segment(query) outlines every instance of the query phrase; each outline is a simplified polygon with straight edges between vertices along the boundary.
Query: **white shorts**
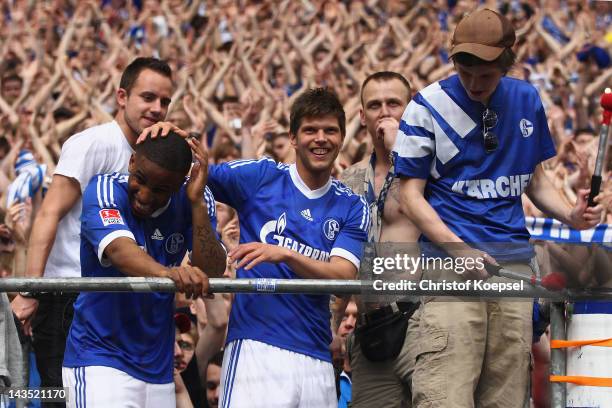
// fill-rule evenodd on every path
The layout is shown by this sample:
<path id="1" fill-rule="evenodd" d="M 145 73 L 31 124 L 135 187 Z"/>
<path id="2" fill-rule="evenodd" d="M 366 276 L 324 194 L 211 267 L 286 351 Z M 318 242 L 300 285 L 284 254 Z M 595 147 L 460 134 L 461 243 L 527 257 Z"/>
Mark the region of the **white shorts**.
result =
<path id="1" fill-rule="evenodd" d="M 165 384 L 151 384 L 135 378 L 122 371 L 113 368 L 102 366 L 88 366 L 73 368 L 62 367 L 62 374 L 63 386 L 68 388 L 67 403 L 67 408 L 76 408 L 141 407 L 168 407 L 175 408 L 176 403 L 174 382 Z"/>
<path id="2" fill-rule="evenodd" d="M 336 392 L 334 372 L 332 364 L 309 356 L 286 350 L 253 340 L 234 340 L 225 349 L 221 376 L 219 408 L 332 408 L 338 405 Z"/>

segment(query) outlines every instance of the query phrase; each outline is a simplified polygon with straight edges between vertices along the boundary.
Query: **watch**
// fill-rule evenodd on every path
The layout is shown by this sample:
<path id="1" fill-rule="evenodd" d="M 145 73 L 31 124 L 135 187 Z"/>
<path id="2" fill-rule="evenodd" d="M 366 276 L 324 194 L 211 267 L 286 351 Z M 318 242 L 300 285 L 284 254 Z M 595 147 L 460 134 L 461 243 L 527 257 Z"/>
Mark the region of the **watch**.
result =
<path id="1" fill-rule="evenodd" d="M 22 291 L 24 292 L 19 292 L 19 295 L 25 298 L 30 298 L 35 299 L 38 293 L 34 292 L 26 291 Z"/>

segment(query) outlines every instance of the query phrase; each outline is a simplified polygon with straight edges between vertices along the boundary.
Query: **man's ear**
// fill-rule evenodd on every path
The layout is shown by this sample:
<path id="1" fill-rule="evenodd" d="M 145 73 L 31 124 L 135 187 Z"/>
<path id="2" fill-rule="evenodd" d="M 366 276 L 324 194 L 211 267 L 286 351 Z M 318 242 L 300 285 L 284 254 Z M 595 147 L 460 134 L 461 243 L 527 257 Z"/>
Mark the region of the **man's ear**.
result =
<path id="1" fill-rule="evenodd" d="M 360 107 L 359 111 L 360 121 L 361 126 L 366 126 L 365 119 L 365 114 L 363 108 L 364 107 Z"/>
<path id="2" fill-rule="evenodd" d="M 116 100 L 119 107 L 125 109 L 126 104 L 127 106 L 128 93 L 125 89 L 121 88 L 119 88 L 116 92 Z"/>
<path id="3" fill-rule="evenodd" d="M 136 169 L 135 158 L 135 153 L 133 153 L 130 158 L 129 162 L 128 171 L 131 175 L 132 174 L 134 173 Z"/>
<path id="4" fill-rule="evenodd" d="M 293 148 L 296 148 L 297 146 L 297 136 L 292 134 L 291 131 L 289 134 L 290 138 L 290 142 Z"/>

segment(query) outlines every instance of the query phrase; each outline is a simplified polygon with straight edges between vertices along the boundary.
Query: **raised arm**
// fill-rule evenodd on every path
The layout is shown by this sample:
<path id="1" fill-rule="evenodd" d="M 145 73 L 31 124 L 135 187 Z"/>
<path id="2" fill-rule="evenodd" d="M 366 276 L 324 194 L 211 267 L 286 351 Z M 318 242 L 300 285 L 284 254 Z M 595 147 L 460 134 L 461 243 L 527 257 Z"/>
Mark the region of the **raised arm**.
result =
<path id="1" fill-rule="evenodd" d="M 228 308 L 222 294 L 215 294 L 213 298 L 209 299 L 195 299 L 197 324 L 199 339 L 196 345 L 195 354 L 197 360 L 200 373 L 200 378 L 205 378 L 206 370 L 208 361 L 221 349 L 225 340 L 227 327 L 229 318 Z"/>
<path id="2" fill-rule="evenodd" d="M 187 141 L 194 152 L 197 162 L 193 167 L 187 189 L 187 193 L 192 206 L 193 240 L 192 264 L 206 272 L 206 274 L 212 277 L 221 277 L 225 271 L 226 265 L 226 255 L 225 250 L 218 240 L 210 219 L 210 215 L 213 211 L 208 211 L 208 206 L 213 206 L 215 205 L 212 195 L 208 195 L 206 201 L 202 200 L 205 194 L 205 187 L 208 176 L 208 155 L 198 140 L 190 137 Z"/>
<path id="3" fill-rule="evenodd" d="M 587 207 L 587 197 L 590 190 L 579 190 L 577 202 L 572 209 L 565 205 L 559 194 L 559 192 L 548 178 L 541 164 L 536 167 L 532 178 L 525 192 L 537 208 L 567 225 L 579 230 L 591 228 L 600 222 L 603 209 L 601 204 L 591 207 Z M 600 202 L 597 198 L 595 202 Z"/>

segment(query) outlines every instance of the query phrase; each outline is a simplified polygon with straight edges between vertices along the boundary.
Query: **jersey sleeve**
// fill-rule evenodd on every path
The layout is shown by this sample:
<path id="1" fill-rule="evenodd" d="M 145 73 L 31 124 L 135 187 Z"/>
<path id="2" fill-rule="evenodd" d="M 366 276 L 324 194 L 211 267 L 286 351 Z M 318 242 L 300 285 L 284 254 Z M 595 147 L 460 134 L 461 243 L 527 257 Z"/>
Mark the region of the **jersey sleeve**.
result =
<path id="1" fill-rule="evenodd" d="M 104 257 L 105 248 L 114 240 L 121 237 L 126 237 L 136 241 L 135 237 L 126 222 L 126 215 L 130 210 L 126 190 L 118 187 L 118 180 L 122 175 L 98 175 L 93 178 L 86 188 L 83 197 L 83 206 L 81 222 L 81 239 L 89 242 L 96 251 L 98 259 L 103 266 L 109 266 L 108 262 Z"/>
<path id="2" fill-rule="evenodd" d="M 394 158 L 396 176 L 401 177 L 409 177 L 423 179 L 427 179 L 431 171 L 432 164 L 435 159 L 436 152 L 434 123 L 435 119 L 424 103 L 421 95 L 417 94 L 414 99 L 410 102 L 403 113 L 392 154 Z"/>
<path id="3" fill-rule="evenodd" d="M 217 222 L 216 207 L 215 198 L 212 192 L 208 186 L 206 186 L 204 192 L 204 199 L 207 205 L 207 209 L 210 222 L 214 231 L 216 231 L 217 227 Z M 220 237 L 217 233 L 217 238 L 220 239 Z"/>
<path id="4" fill-rule="evenodd" d="M 540 153 L 539 161 L 542 162 L 556 156 L 556 151 L 548 125 L 548 122 L 543 105 L 539 96 L 536 92 L 536 104 L 535 108 L 536 116 L 535 125 L 536 127 L 535 131 L 537 136 L 538 144 L 538 150 Z"/>
<path id="5" fill-rule="evenodd" d="M 109 144 L 97 143 L 98 139 L 92 135 L 84 134 L 80 134 L 72 137 L 67 140 L 62 147 L 61 154 L 54 174 L 60 175 L 74 179 L 78 181 L 81 187 L 81 192 L 83 193 L 89 182 L 96 174 L 108 171 L 114 171 L 117 169 L 104 170 L 108 168 L 110 160 L 118 154 Z"/>
<path id="6" fill-rule="evenodd" d="M 263 180 L 270 176 L 277 164 L 271 159 L 266 158 L 259 160 L 239 160 L 216 165 L 209 166 L 208 185 L 212 193 L 217 200 L 231 206 L 237 210 L 240 210 L 245 202 L 256 193 Z"/>
<path id="7" fill-rule="evenodd" d="M 370 224 L 370 216 L 368 207 L 363 197 L 356 195 L 351 195 L 352 203 L 344 224 L 340 229 L 338 236 L 330 253 L 331 256 L 338 256 L 351 261 L 359 270 L 363 249 L 363 245 L 367 240 L 368 229 Z"/>

